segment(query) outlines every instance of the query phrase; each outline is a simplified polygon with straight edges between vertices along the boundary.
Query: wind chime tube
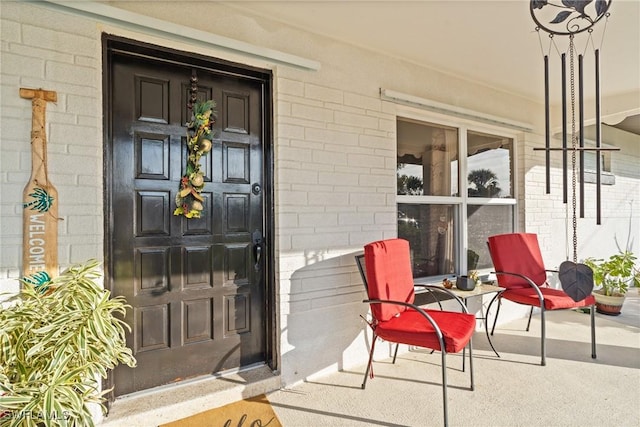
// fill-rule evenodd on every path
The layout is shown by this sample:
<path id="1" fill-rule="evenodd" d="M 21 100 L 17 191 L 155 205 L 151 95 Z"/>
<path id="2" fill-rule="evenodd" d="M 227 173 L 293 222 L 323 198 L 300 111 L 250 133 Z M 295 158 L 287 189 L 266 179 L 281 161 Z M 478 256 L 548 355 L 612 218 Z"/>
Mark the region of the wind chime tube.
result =
<path id="1" fill-rule="evenodd" d="M 596 208 L 596 224 L 601 225 L 601 162 L 600 164 L 601 156 L 601 151 L 597 149 L 601 148 L 601 125 L 600 94 L 600 87 L 599 83 L 600 79 L 600 60 L 599 49 L 595 49 L 595 88 L 596 128 Z"/>
<path id="2" fill-rule="evenodd" d="M 561 54 L 561 74 L 562 96 L 562 149 L 563 191 L 563 202 L 565 205 L 568 201 L 568 195 L 567 158 L 567 100 L 566 93 L 567 89 L 566 84 L 566 53 Z"/>
<path id="3" fill-rule="evenodd" d="M 579 114 L 579 147 L 584 148 L 584 90 L 583 55 L 578 55 L 578 66 L 579 92 L 578 96 Z M 580 149 L 579 156 L 579 178 L 580 184 L 579 188 L 580 200 L 580 218 L 584 218 L 584 151 Z"/>
<path id="4" fill-rule="evenodd" d="M 544 70 L 545 92 L 545 160 L 546 160 L 545 164 L 546 190 L 546 194 L 550 194 L 550 124 L 550 117 L 549 94 L 549 59 L 548 55 L 544 55 Z"/>

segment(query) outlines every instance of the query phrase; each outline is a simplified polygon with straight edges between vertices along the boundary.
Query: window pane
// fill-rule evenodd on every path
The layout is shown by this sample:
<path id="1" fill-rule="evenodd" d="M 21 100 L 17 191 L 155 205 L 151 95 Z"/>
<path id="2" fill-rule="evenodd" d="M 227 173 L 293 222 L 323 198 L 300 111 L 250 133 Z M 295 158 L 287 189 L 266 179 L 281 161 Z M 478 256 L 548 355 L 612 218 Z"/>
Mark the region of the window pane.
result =
<path id="1" fill-rule="evenodd" d="M 591 152 L 585 151 L 584 154 L 584 169 L 587 170 L 596 171 L 597 167 L 596 162 L 597 157 L 595 152 Z M 600 153 L 600 163 L 601 171 L 605 171 L 604 153 Z M 579 162 L 579 160 L 576 161 Z"/>
<path id="2" fill-rule="evenodd" d="M 468 197 L 492 197 L 509 198 L 513 197 L 512 173 L 513 139 L 475 132 L 468 132 L 467 174 L 468 188 Z"/>
<path id="3" fill-rule="evenodd" d="M 398 204 L 398 237 L 403 238 L 409 241 L 411 250 L 414 277 L 419 277 L 454 274 L 455 270 L 455 241 L 456 234 L 454 224 L 454 217 L 455 209 L 453 205 L 434 205 Z"/>
<path id="4" fill-rule="evenodd" d="M 492 268 L 492 262 L 487 247 L 487 237 L 493 235 L 513 232 L 513 218 L 514 206 L 510 205 L 470 205 L 467 207 L 468 229 L 468 246 L 467 261 L 469 270 L 488 268 Z"/>
<path id="5" fill-rule="evenodd" d="M 398 153 L 397 164 L 397 194 L 405 195 L 457 196 L 459 191 L 458 176 L 458 131 L 454 128 L 402 119 L 397 122 Z"/>

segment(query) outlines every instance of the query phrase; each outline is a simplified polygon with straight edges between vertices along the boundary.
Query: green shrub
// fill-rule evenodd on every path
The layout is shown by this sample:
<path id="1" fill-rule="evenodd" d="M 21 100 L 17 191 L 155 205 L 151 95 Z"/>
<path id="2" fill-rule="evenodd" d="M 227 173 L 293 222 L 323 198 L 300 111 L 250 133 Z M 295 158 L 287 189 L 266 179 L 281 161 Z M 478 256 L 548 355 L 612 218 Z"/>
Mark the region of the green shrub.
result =
<path id="1" fill-rule="evenodd" d="M 121 363 L 134 367 L 136 362 L 130 349 L 126 347 L 125 332 L 129 327 L 122 319 L 128 306 L 122 297 L 110 298 L 110 293 L 95 282 L 100 276 L 97 260 L 90 260 L 85 263 L 73 266 L 43 287 L 23 281 L 22 291 L 0 310 L 0 426 L 22 427 L 27 426 L 94 426 L 88 403 L 98 403 L 103 409 L 104 395 L 111 390 L 100 391 L 99 378 L 106 378 L 108 370 Z"/>

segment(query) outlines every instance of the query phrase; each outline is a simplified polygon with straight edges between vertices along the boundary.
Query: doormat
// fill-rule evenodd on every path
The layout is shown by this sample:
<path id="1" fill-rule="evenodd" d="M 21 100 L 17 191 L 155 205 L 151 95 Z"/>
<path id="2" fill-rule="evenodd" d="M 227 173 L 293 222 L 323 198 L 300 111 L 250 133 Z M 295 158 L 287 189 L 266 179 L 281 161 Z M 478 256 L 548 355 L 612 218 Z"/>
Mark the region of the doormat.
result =
<path id="1" fill-rule="evenodd" d="M 264 394 L 255 397 L 243 400 L 204 412 L 176 421 L 160 425 L 159 427 L 231 427 L 241 426 L 282 427 L 282 425 L 270 404 Z"/>

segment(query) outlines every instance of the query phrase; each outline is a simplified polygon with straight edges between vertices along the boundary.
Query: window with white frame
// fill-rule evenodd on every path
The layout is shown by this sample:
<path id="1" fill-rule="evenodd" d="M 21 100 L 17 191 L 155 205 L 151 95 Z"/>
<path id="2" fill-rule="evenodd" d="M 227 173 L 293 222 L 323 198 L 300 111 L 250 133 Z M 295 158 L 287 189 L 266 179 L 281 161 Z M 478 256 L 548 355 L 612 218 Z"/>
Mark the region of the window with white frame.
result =
<path id="1" fill-rule="evenodd" d="M 514 231 L 516 200 L 514 194 L 514 141 L 512 136 L 478 130 L 468 125 L 454 126 L 428 122 L 407 118 L 397 118 L 397 211 L 398 237 L 406 239 L 410 242 L 414 277 L 432 277 L 456 274 L 465 274 L 468 270 L 490 268 L 492 264 L 486 246 L 487 236 Z"/>
<path id="2" fill-rule="evenodd" d="M 597 165 L 598 159 L 600 164 L 601 180 L 601 185 L 611 185 L 615 184 L 615 177 L 611 172 L 611 159 L 609 151 L 595 152 L 597 151 L 583 151 L 582 153 L 584 161 L 584 183 L 597 183 Z M 585 140 L 587 148 L 595 148 L 595 142 L 591 141 Z M 568 164 L 571 165 L 570 154 Z M 612 148 L 608 144 L 606 148 Z M 578 157 L 577 161 L 579 161 L 579 155 Z"/>

